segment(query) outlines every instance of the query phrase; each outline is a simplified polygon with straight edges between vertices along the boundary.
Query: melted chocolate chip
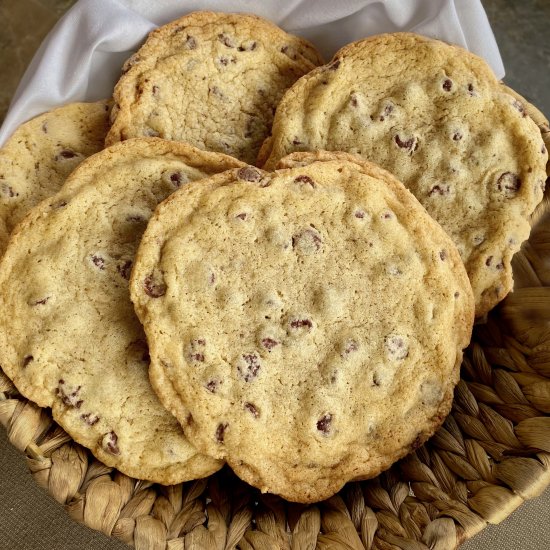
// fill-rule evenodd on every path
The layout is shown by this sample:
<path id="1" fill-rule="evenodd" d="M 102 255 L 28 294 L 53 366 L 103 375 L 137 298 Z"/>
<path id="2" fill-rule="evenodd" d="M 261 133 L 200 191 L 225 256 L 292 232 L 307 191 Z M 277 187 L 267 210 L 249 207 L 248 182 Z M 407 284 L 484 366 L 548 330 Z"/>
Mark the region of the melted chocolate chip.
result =
<path id="1" fill-rule="evenodd" d="M 314 253 L 322 249 L 322 237 L 315 227 L 311 226 L 310 228 L 307 228 L 296 234 L 292 238 L 292 247 L 306 254 Z"/>
<path id="2" fill-rule="evenodd" d="M 263 338 L 261 341 L 263 347 L 264 347 L 269 351 L 270 351 L 279 344 L 279 342 L 271 338 L 267 337 L 268 338 Z"/>
<path id="3" fill-rule="evenodd" d="M 254 418 L 258 418 L 259 416 L 259 412 L 255 405 L 249 402 L 245 402 L 244 404 L 244 408 L 250 412 Z"/>
<path id="4" fill-rule="evenodd" d="M 183 176 L 181 172 L 175 172 L 170 175 L 170 180 L 174 185 L 177 188 L 179 188 L 184 180 Z"/>
<path id="5" fill-rule="evenodd" d="M 219 35 L 218 33 L 218 40 L 224 45 L 229 48 L 233 48 L 236 46 L 235 45 L 232 39 L 228 35 L 224 33 L 220 33 Z"/>
<path id="6" fill-rule="evenodd" d="M 105 434 L 102 441 L 102 445 L 104 450 L 114 455 L 120 454 L 120 450 L 118 446 L 118 438 L 117 434 L 113 431 Z"/>
<path id="7" fill-rule="evenodd" d="M 213 379 L 213 380 L 208 381 L 205 386 L 206 389 L 211 393 L 216 393 L 219 385 L 221 383 L 217 380 Z"/>
<path id="8" fill-rule="evenodd" d="M 132 264 L 132 260 L 128 260 L 123 263 L 117 265 L 117 271 L 122 278 L 126 280 L 129 280 L 131 272 Z"/>
<path id="9" fill-rule="evenodd" d="M 318 430 L 325 436 L 329 435 L 332 429 L 332 425 L 333 415 L 330 413 L 326 413 L 317 421 L 316 425 Z"/>
<path id="10" fill-rule="evenodd" d="M 348 340 L 345 344 L 342 351 L 341 356 L 343 358 L 345 358 L 351 354 L 357 351 L 359 347 L 357 342 L 354 340 Z"/>
<path id="11" fill-rule="evenodd" d="M 187 49 L 192 50 L 193 50 L 197 48 L 197 43 L 196 39 L 192 36 L 188 34 L 184 45 Z"/>
<path id="12" fill-rule="evenodd" d="M 105 259 L 97 255 L 92 255 L 91 258 L 92 263 L 101 270 L 105 270 Z"/>
<path id="13" fill-rule="evenodd" d="M 90 426 L 92 426 L 96 424 L 100 419 L 98 415 L 90 413 L 85 413 L 87 414 L 82 414 L 80 417 L 84 422 Z"/>
<path id="14" fill-rule="evenodd" d="M 261 366 L 259 356 L 255 353 L 248 354 L 243 354 L 240 359 L 238 364 L 237 369 L 241 377 L 247 382 L 257 377 L 259 371 Z"/>
<path id="15" fill-rule="evenodd" d="M 76 387 L 73 391 L 68 390 L 65 386 L 65 381 L 60 378 L 56 394 L 67 407 L 74 408 L 80 408 L 84 400 L 79 399 L 79 394 L 81 386 Z"/>
<path id="16" fill-rule="evenodd" d="M 247 166 L 238 170 L 237 175 L 238 179 L 250 182 L 258 182 L 261 180 L 262 176 L 261 172 L 257 169 L 252 166 Z"/>
<path id="17" fill-rule="evenodd" d="M 76 157 L 77 155 L 78 154 L 71 150 L 63 150 L 57 155 L 56 160 L 65 159 L 70 159 Z"/>
<path id="18" fill-rule="evenodd" d="M 303 328 L 312 329 L 313 325 L 312 321 L 309 319 L 295 319 L 290 322 L 290 327 L 294 329 Z"/>
<path id="19" fill-rule="evenodd" d="M 396 361 L 400 361 L 406 358 L 409 354 L 408 347 L 404 339 L 400 336 L 392 335 L 385 338 L 385 345 L 387 353 L 390 359 Z"/>
<path id="20" fill-rule="evenodd" d="M 451 91 L 453 82 L 449 79 L 447 79 L 443 82 L 442 86 L 443 90 L 447 91 L 447 92 Z"/>
<path id="21" fill-rule="evenodd" d="M 418 143 L 415 137 L 412 137 L 406 140 L 402 140 L 399 135 L 396 135 L 394 139 L 398 147 L 407 150 L 412 153 L 414 151 L 418 148 Z"/>
<path id="22" fill-rule="evenodd" d="M 18 196 L 19 196 L 19 193 L 15 192 L 13 188 L 7 184 L 6 183 L 2 183 L 1 187 L 0 185 L 0 190 L 3 196 L 11 198 Z"/>
<path id="23" fill-rule="evenodd" d="M 500 175 L 497 181 L 497 186 L 499 191 L 503 192 L 506 196 L 511 196 L 515 195 L 521 186 L 521 181 L 517 175 L 510 172 L 505 172 Z"/>
<path id="24" fill-rule="evenodd" d="M 295 183 L 302 183 L 310 186 L 313 188 L 317 187 L 314 181 L 311 177 L 310 177 L 306 175 L 298 175 L 294 180 Z"/>
<path id="25" fill-rule="evenodd" d="M 433 187 L 432 188 L 429 192 L 429 196 L 432 196 L 437 194 L 442 196 L 447 195 L 449 194 L 450 190 L 450 186 L 445 183 L 441 183 L 443 184 L 438 184 Z"/>
<path id="26" fill-rule="evenodd" d="M 143 285 L 145 292 L 147 295 L 153 298 L 158 298 L 165 295 L 167 287 L 164 282 L 160 281 L 158 277 L 155 277 L 153 272 L 144 279 Z"/>
<path id="27" fill-rule="evenodd" d="M 222 443 L 223 443 L 225 437 L 225 433 L 228 427 L 228 423 L 220 423 L 217 427 L 215 435 L 216 439 L 217 442 Z"/>

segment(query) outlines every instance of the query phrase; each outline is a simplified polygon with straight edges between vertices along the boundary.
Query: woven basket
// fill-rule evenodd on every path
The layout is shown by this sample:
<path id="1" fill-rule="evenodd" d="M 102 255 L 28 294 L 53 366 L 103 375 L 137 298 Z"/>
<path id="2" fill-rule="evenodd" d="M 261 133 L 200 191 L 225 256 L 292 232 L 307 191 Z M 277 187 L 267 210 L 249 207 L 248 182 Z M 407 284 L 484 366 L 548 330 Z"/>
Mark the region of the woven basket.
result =
<path id="1" fill-rule="evenodd" d="M 0 421 L 6 428 L 10 443 L 26 454 L 32 477 L 60 503 L 74 520 L 135 546 L 138 550 L 272 550 L 329 550 L 452 550 L 485 527 L 487 523 L 499 523 L 524 501 L 540 494 L 550 483 L 550 287 L 550 193 L 534 214 L 532 235 L 514 259 L 515 291 L 490 315 L 486 324 L 476 326 L 462 366 L 462 378 L 456 389 L 453 410 L 441 429 L 421 448 L 372 481 L 348 483 L 339 494 L 326 501 L 310 506 L 293 504 L 271 495 L 263 495 L 239 480 L 226 468 L 209 478 L 174 486 L 161 486 L 128 477 L 96 460 L 88 451 L 74 442 L 52 419 L 50 413 L 23 398 L 0 370 Z M 518 96 L 539 126 L 545 142 L 550 149 L 550 129 L 543 115 Z"/>

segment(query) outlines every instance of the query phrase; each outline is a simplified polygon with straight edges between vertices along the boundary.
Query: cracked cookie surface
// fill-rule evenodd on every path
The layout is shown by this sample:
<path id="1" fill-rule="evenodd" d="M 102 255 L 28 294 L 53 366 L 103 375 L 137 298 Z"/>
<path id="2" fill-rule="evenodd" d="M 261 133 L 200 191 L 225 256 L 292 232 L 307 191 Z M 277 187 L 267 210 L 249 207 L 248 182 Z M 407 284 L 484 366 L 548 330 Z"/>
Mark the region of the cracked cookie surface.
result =
<path id="1" fill-rule="evenodd" d="M 449 411 L 464 346 L 468 345 L 474 312 L 473 296 L 463 264 L 451 240 L 408 191 L 388 172 L 348 154 L 299 153 L 283 160 L 282 169 L 271 174 L 252 167 L 232 170 L 179 190 L 157 208 L 142 239 L 130 284 L 131 297 L 147 334 L 151 353 L 150 376 L 163 404 L 177 415 L 191 441 L 205 454 L 226 460 L 241 478 L 264 491 L 276 493 L 291 501 L 314 502 L 331 496 L 351 479 L 374 477 L 433 433 Z"/>
<path id="2" fill-rule="evenodd" d="M 108 144 L 131 137 L 156 136 L 167 139 L 184 141 L 202 149 L 226 153 L 249 163 L 254 163 L 261 144 L 270 131 L 275 108 L 283 93 L 300 77 L 323 61 L 312 45 L 303 39 L 288 34 L 270 22 L 254 15 L 205 12 L 194 12 L 152 32 L 145 43 L 135 55 L 127 61 L 114 93 L 113 126 L 107 138 Z"/>
<path id="3" fill-rule="evenodd" d="M 148 377 L 149 356 L 145 335 L 135 314 L 128 292 L 128 282 L 136 249 L 149 217 L 158 203 L 179 187 L 198 179 L 241 165 L 239 161 L 220 154 L 201 151 L 184 144 L 150 138 L 126 141 L 94 155 L 80 165 L 57 194 L 41 203 L 16 227 L 0 266 L 0 364 L 22 394 L 42 407 L 52 407 L 52 416 L 73 439 L 91 450 L 98 459 L 130 476 L 168 485 L 205 476 L 220 468 L 219 461 L 200 455 L 184 436 L 180 424 L 161 405 L 151 387 Z"/>
<path id="4" fill-rule="evenodd" d="M 281 99 L 273 124 L 273 137 L 264 142 L 258 163 L 271 170 L 280 158 L 293 151 L 324 149 L 354 153 L 389 170 L 407 187 L 453 239 L 466 266 L 476 297 L 476 314 L 481 317 L 506 296 L 513 287 L 511 260 L 530 233 L 529 217 L 543 197 L 547 152 L 536 124 L 530 118 L 524 105 L 500 84 L 484 61 L 463 49 L 413 34 L 400 33 L 373 37 L 343 47 L 328 65 L 315 70 L 298 81 Z"/>
<path id="5" fill-rule="evenodd" d="M 102 149 L 109 124 L 110 101 L 100 101 L 93 103 L 72 103 L 43 114 L 21 125 L 7 141 L 0 151 L 0 257 L 6 248 L 9 235 L 15 226 L 32 207 L 58 191 L 69 174 L 86 158 Z"/>

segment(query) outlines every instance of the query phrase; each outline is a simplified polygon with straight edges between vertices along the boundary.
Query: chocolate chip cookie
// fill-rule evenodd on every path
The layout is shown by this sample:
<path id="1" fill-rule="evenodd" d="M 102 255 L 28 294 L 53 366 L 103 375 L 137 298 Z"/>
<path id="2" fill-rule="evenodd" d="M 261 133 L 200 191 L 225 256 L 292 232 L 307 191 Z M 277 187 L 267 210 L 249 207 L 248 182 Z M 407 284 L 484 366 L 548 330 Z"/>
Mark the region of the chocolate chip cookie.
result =
<path id="1" fill-rule="evenodd" d="M 110 105 L 107 100 L 93 103 L 74 103 L 63 106 L 35 118 L 19 127 L 0 151 L 0 257 L 6 248 L 9 235 L 13 228 L 31 208 L 47 197 L 57 192 L 67 177 L 83 159 L 101 150 L 108 130 Z"/>
<path id="2" fill-rule="evenodd" d="M 453 239 L 467 268 L 476 299 L 476 314 L 481 317 L 513 288 L 511 258 L 530 233 L 529 217 L 543 197 L 547 153 L 539 130 L 523 104 L 500 84 L 484 61 L 463 49 L 413 34 L 399 33 L 376 36 L 351 44 L 341 49 L 329 64 L 315 70 L 298 81 L 283 97 L 276 113 L 272 137 L 265 143 L 260 156 L 267 169 L 272 169 L 281 157 L 293 151 L 324 149 L 350 152 L 377 163 L 391 172 L 410 190 Z"/>
<path id="3" fill-rule="evenodd" d="M 0 364 L 22 394 L 42 407 L 51 407 L 53 417 L 75 441 L 89 448 L 99 460 L 131 476 L 168 485 L 205 476 L 217 470 L 222 462 L 199 454 L 184 436 L 180 424 L 160 404 L 148 380 L 149 352 L 143 330 L 135 315 L 127 289 L 135 252 L 148 219 L 157 204 L 175 190 L 189 182 L 241 165 L 239 161 L 221 154 L 203 152 L 185 144 L 150 138 L 125 141 L 92 156 L 76 169 L 59 192 L 33 209 L 15 229 L 0 267 Z"/>
<path id="4" fill-rule="evenodd" d="M 271 174 L 250 166 L 232 170 L 178 190 L 155 210 L 138 250 L 130 284 L 131 296 L 150 343 L 152 380 L 168 379 L 171 384 L 155 383 L 161 401 L 176 414 L 190 440 L 203 453 L 226 461 L 244 481 L 297 502 L 319 501 L 337 492 L 347 480 L 373 477 L 428 438 L 449 412 L 464 347 L 468 344 L 474 315 L 474 301 L 466 271 L 450 238 L 395 177 L 375 165 L 347 154 L 298 153 L 282 161 L 282 168 Z"/>
<path id="5" fill-rule="evenodd" d="M 205 12 L 194 12 L 152 32 L 143 46 L 125 65 L 114 93 L 116 104 L 113 110 L 113 126 L 107 138 L 107 144 L 132 137 L 157 136 L 167 139 L 184 141 L 202 149 L 226 153 L 253 164 L 263 139 L 269 134 L 275 108 L 283 93 L 298 79 L 323 61 L 312 45 L 303 39 L 288 34 L 270 22 L 254 15 Z"/>

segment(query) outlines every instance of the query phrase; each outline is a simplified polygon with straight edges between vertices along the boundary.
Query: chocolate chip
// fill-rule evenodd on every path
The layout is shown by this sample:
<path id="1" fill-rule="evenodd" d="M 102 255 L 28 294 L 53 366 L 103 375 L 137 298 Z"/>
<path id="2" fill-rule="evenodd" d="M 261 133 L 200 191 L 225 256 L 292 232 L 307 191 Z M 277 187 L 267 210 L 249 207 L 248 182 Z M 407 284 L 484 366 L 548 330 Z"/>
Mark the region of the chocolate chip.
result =
<path id="1" fill-rule="evenodd" d="M 238 179 L 250 182 L 258 182 L 261 180 L 262 176 L 261 172 L 257 169 L 252 166 L 247 166 L 238 170 L 237 175 Z"/>
<path id="2" fill-rule="evenodd" d="M 267 337 L 261 340 L 261 342 L 262 346 L 266 348 L 269 352 L 270 351 L 279 344 L 279 342 L 271 338 Z"/>
<path id="3" fill-rule="evenodd" d="M 189 359 L 194 362 L 198 362 L 201 363 L 205 361 L 204 348 L 207 342 L 203 339 L 195 339 L 190 342 L 189 347 Z"/>
<path id="4" fill-rule="evenodd" d="M 122 278 L 126 280 L 129 280 L 131 272 L 132 265 L 132 261 L 131 260 L 127 260 L 123 263 L 117 265 L 117 271 Z"/>
<path id="5" fill-rule="evenodd" d="M 153 298 L 158 298 L 165 295 L 167 287 L 166 287 L 165 283 L 161 280 L 160 276 L 153 273 L 150 273 L 144 280 L 143 284 L 145 292 L 147 295 Z"/>
<path id="6" fill-rule="evenodd" d="M 429 196 L 432 196 L 437 194 L 442 196 L 447 195 L 448 195 L 450 191 L 450 187 L 449 184 L 443 183 L 434 186 L 429 192 Z"/>
<path id="7" fill-rule="evenodd" d="M 49 301 L 50 297 L 51 296 L 47 296 L 43 298 L 32 302 L 30 304 L 31 306 L 44 305 Z"/>
<path id="8" fill-rule="evenodd" d="M 339 67 L 341 63 L 341 61 L 340 59 L 336 59 L 335 61 L 331 63 L 328 67 L 328 70 L 337 70 Z"/>
<path id="9" fill-rule="evenodd" d="M 302 328 L 306 328 L 310 330 L 312 329 L 313 325 L 312 321 L 309 319 L 303 319 L 297 318 L 299 319 L 293 319 L 290 323 L 290 327 L 294 329 Z"/>
<path id="10" fill-rule="evenodd" d="M 362 219 L 364 219 L 365 215 L 365 212 L 362 210 L 356 210 L 354 214 L 355 218 Z"/>
<path id="11" fill-rule="evenodd" d="M 493 257 L 494 256 L 490 256 L 486 259 L 486 263 L 485 261 L 486 266 L 490 267 L 492 265 Z"/>
<path id="12" fill-rule="evenodd" d="M 70 159 L 76 157 L 77 155 L 78 154 L 71 150 L 66 149 L 68 150 L 63 150 L 57 155 L 56 160 L 65 159 Z"/>
<path id="13" fill-rule="evenodd" d="M 245 44 L 242 44 L 237 48 L 239 52 L 248 51 L 253 51 L 256 49 L 257 45 L 256 40 Z"/>
<path id="14" fill-rule="evenodd" d="M 235 217 L 241 220 L 245 221 L 247 218 L 247 213 L 244 212 L 237 214 Z"/>
<path id="15" fill-rule="evenodd" d="M 461 132 L 459 131 L 455 131 L 452 138 L 455 141 L 459 141 L 461 140 L 463 136 Z"/>
<path id="16" fill-rule="evenodd" d="M 311 226 L 304 229 L 292 237 L 292 247 L 305 254 L 310 254 L 321 250 L 323 241 L 321 236 L 315 227 Z"/>
<path id="17" fill-rule="evenodd" d="M 306 175 L 298 175 L 294 180 L 295 183 L 301 183 L 306 184 L 314 188 L 316 187 L 315 183 L 312 178 Z"/>
<path id="18" fill-rule="evenodd" d="M 503 192 L 507 196 L 514 196 L 521 187 L 521 181 L 517 175 L 510 172 L 505 172 L 500 175 L 497 181 L 497 186 L 499 191 Z"/>
<path id="19" fill-rule="evenodd" d="M 475 94 L 475 92 L 473 84 L 469 83 L 467 87 L 469 94 L 469 95 L 474 96 Z"/>
<path id="20" fill-rule="evenodd" d="M 91 260 L 93 264 L 101 270 L 105 270 L 105 259 L 100 256 L 96 255 L 91 255 Z"/>
<path id="21" fill-rule="evenodd" d="M 235 45 L 231 37 L 224 33 L 220 33 L 219 35 L 218 33 L 218 40 L 227 47 L 230 48 L 235 48 Z"/>
<path id="22" fill-rule="evenodd" d="M 196 39 L 192 36 L 191 35 L 187 35 L 186 40 L 184 44 L 184 47 L 190 50 L 193 50 L 197 48 L 197 43 Z"/>
<path id="23" fill-rule="evenodd" d="M 408 346 L 403 337 L 396 335 L 392 335 L 385 338 L 385 345 L 387 353 L 390 359 L 396 361 L 400 361 L 406 358 L 409 355 Z"/>
<path id="24" fill-rule="evenodd" d="M 159 86 L 153 84 L 152 91 L 153 96 L 157 96 L 159 91 Z"/>
<path id="25" fill-rule="evenodd" d="M 43 132 L 47 134 L 48 132 L 48 124 L 46 120 L 42 125 L 41 128 Z"/>
<path id="26" fill-rule="evenodd" d="M 399 135 L 396 135 L 394 139 L 398 147 L 404 149 L 408 150 L 411 153 L 417 149 L 418 147 L 418 143 L 416 138 L 412 137 L 406 140 L 402 140 Z"/>
<path id="27" fill-rule="evenodd" d="M 350 103 L 353 107 L 357 107 L 358 106 L 358 102 L 357 95 L 354 93 L 353 92 L 350 96 Z"/>
<path id="28" fill-rule="evenodd" d="M 376 371 L 375 373 L 374 371 L 373 376 L 372 386 L 377 387 L 379 387 L 381 384 L 380 376 Z"/>
<path id="29" fill-rule="evenodd" d="M 441 250 L 439 253 L 440 259 L 443 261 L 445 261 L 447 257 L 447 253 L 446 250 Z"/>
<path id="30" fill-rule="evenodd" d="M 296 146 L 298 145 L 302 145 L 304 143 L 297 138 L 294 138 L 292 142 L 292 144 Z"/>
<path id="31" fill-rule="evenodd" d="M 447 91 L 447 92 L 451 91 L 453 82 L 449 79 L 447 79 L 443 82 L 442 86 L 443 90 Z"/>
<path id="32" fill-rule="evenodd" d="M 261 366 L 259 356 L 255 353 L 250 353 L 241 355 L 237 367 L 238 372 L 245 382 L 248 382 L 253 379 L 257 377 L 259 371 Z"/>
<path id="33" fill-rule="evenodd" d="M 255 405 L 249 402 L 245 402 L 244 404 L 244 408 L 250 412 L 254 418 L 258 418 L 259 416 L 259 412 Z"/>
<path id="34" fill-rule="evenodd" d="M 295 60 L 297 59 L 297 54 L 288 46 L 283 46 L 280 51 L 287 56 L 292 59 Z"/>
<path id="35" fill-rule="evenodd" d="M 460 294 L 457 290 L 454 294 L 454 297 L 455 299 L 459 297 L 460 295 Z"/>
<path id="36" fill-rule="evenodd" d="M 220 383 L 219 380 L 217 380 L 213 379 L 213 380 L 208 381 L 205 386 L 205 387 L 210 393 L 214 394 L 217 390 Z"/>
<path id="37" fill-rule="evenodd" d="M 28 355 L 23 358 L 22 366 L 25 367 L 27 367 L 30 362 L 34 360 L 34 358 L 32 355 Z"/>
<path id="38" fill-rule="evenodd" d="M 61 378 L 58 383 L 58 386 L 56 394 L 67 407 L 74 408 L 80 408 L 84 400 L 79 399 L 79 394 L 81 387 L 80 385 L 71 391 L 65 387 L 65 381 Z"/>
<path id="39" fill-rule="evenodd" d="M 387 210 L 382 213 L 380 217 L 383 219 L 387 220 L 392 219 L 394 218 L 394 214 L 391 211 Z"/>
<path id="40" fill-rule="evenodd" d="M 504 269 L 504 265 L 502 261 L 499 262 L 499 263 L 495 265 L 495 268 L 499 271 Z"/>
<path id="41" fill-rule="evenodd" d="M 95 424 L 101 419 L 98 415 L 90 413 L 85 413 L 87 414 L 83 414 L 79 417 L 90 426 L 96 425 Z"/>
<path id="42" fill-rule="evenodd" d="M 104 450 L 114 455 L 120 455 L 120 450 L 118 446 L 118 438 L 117 434 L 113 431 L 111 431 L 103 436 L 102 443 Z"/>
<path id="43" fill-rule="evenodd" d="M 222 443 L 223 443 L 225 437 L 225 433 L 228 427 L 228 423 L 220 423 L 217 427 L 215 435 L 217 442 Z"/>
<path id="44" fill-rule="evenodd" d="M 174 187 L 180 187 L 183 181 L 187 179 L 188 178 L 184 178 L 182 173 L 180 172 L 173 172 L 170 176 L 170 180 L 174 185 Z"/>
<path id="45" fill-rule="evenodd" d="M 332 429 L 332 425 L 333 415 L 330 413 L 325 413 L 316 423 L 317 428 L 322 434 L 326 436 L 330 434 Z"/>

